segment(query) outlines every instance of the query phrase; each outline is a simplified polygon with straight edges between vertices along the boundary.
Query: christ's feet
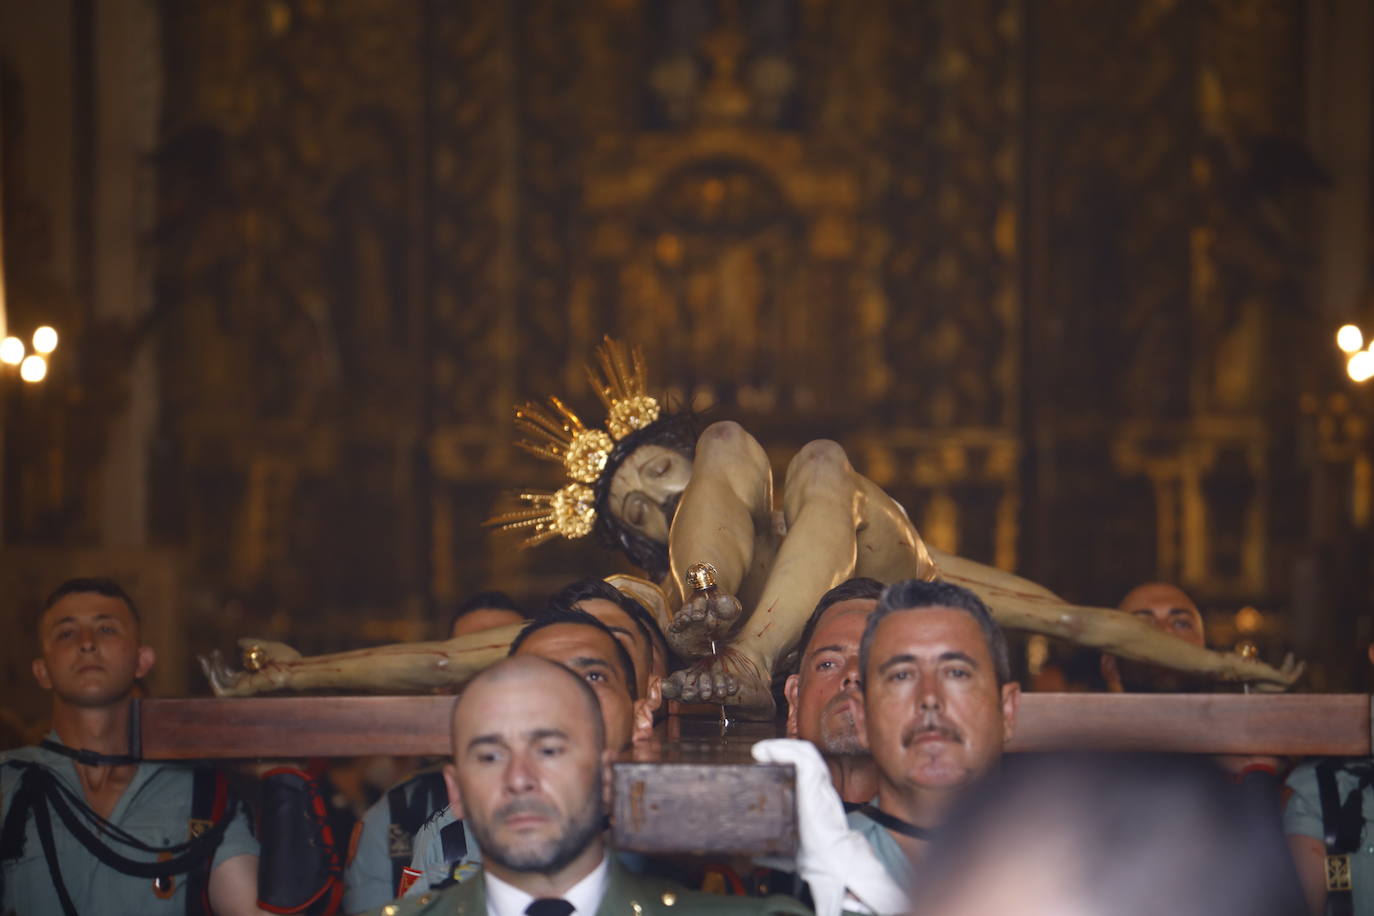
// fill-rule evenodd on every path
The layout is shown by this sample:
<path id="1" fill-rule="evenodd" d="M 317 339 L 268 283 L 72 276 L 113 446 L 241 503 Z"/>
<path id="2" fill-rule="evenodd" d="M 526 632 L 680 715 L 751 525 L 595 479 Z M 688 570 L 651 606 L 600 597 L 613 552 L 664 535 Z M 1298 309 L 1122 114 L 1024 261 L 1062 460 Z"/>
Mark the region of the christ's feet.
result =
<path id="1" fill-rule="evenodd" d="M 677 655 L 688 659 L 709 656 L 724 648 L 726 637 L 742 615 L 742 606 L 737 598 L 717 588 L 711 590 L 694 592 L 674 615 L 665 634 L 667 640 Z"/>
<path id="2" fill-rule="evenodd" d="M 726 648 L 720 655 L 700 661 L 686 669 L 674 672 L 662 682 L 664 699 L 674 699 L 690 703 L 715 703 L 737 708 L 742 718 L 770 719 L 774 712 L 774 701 L 770 690 L 765 668 L 752 659 Z"/>

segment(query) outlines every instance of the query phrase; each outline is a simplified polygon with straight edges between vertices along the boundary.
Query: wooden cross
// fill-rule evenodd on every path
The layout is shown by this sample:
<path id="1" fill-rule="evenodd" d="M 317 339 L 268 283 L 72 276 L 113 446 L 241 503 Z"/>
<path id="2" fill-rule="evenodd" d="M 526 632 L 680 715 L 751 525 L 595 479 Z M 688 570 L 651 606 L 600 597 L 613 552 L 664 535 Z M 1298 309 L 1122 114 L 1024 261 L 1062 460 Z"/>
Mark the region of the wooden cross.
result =
<path id="1" fill-rule="evenodd" d="M 740 723 L 722 733 L 717 722 L 670 716 L 662 730 L 662 740 L 635 748 L 614 765 L 613 820 L 617 847 L 651 853 L 709 853 L 719 855 L 790 855 L 795 851 L 796 831 L 791 767 L 754 765 L 748 751 L 754 740 L 777 735 L 770 723 Z M 1366 756 L 1371 754 L 1371 697 L 1363 695 L 1123 694 L 1024 694 L 1010 751 L 1101 750 L 1237 754 Z M 448 756 L 451 696 L 347 696 L 142 700 L 135 709 L 133 753 L 156 760 L 326 757 L 367 755 Z"/>

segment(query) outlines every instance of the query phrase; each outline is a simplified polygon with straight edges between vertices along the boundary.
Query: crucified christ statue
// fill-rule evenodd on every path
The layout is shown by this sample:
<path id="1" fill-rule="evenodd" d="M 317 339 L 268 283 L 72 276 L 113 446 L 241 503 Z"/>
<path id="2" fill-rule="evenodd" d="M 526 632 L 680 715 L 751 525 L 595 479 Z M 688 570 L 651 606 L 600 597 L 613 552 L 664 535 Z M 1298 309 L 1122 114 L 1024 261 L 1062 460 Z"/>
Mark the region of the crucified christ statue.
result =
<path id="1" fill-rule="evenodd" d="M 517 411 L 517 423 L 539 440 L 523 443 L 533 452 L 563 463 L 573 481 L 557 492 L 521 494 L 529 507 L 493 519 L 496 524 L 533 529 L 528 543 L 595 533 L 661 583 L 666 639 L 688 664 L 663 681 L 664 697 L 726 704 L 757 712 L 771 711 L 770 679 L 778 662 L 793 646 L 821 594 L 849 577 L 866 576 L 888 583 L 909 578 L 949 580 L 977 592 L 1003 626 L 1060 637 L 1121 656 L 1224 680 L 1249 682 L 1281 689 L 1296 680 L 1303 667 L 1287 661 L 1281 669 L 1233 654 L 1210 651 L 1167 636 L 1145 623 L 1109 609 L 1072 606 L 1047 589 L 1010 573 L 925 546 L 901 505 L 851 466 L 841 446 L 829 440 L 813 441 L 800 449 L 787 468 L 779 504 L 775 499 L 771 466 L 759 442 L 735 422 L 714 422 L 697 437 L 690 413 L 665 413 L 646 392 L 641 360 L 608 339 L 599 352 L 602 374 L 589 373 L 610 414 L 605 429 L 589 428 L 556 398 L 551 412 L 531 403 Z M 284 645 L 259 643 L 257 671 L 232 672 L 220 665 L 206 665 L 217 694 L 244 695 L 268 690 L 325 687 L 380 690 L 458 684 L 496 657 L 508 633 L 494 631 L 442 642 L 397 645 L 304 659 Z M 707 562 L 716 569 L 717 587 L 713 593 L 694 592 L 686 583 L 688 567 Z"/>

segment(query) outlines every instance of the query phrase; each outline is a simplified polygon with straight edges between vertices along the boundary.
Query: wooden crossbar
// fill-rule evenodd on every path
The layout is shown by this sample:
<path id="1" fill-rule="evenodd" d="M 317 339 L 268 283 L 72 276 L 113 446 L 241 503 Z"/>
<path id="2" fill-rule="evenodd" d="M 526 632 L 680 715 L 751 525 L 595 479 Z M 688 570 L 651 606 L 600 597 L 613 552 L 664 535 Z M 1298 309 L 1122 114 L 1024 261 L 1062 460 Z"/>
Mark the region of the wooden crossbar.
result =
<path id="1" fill-rule="evenodd" d="M 714 720 L 673 716 L 660 731 L 661 740 L 637 746 L 613 766 L 612 837 L 617 848 L 644 852 L 789 856 L 796 850 L 797 832 L 792 767 L 754 765 L 748 750 L 754 741 L 776 733 L 769 723 L 740 723 L 724 729 Z M 1365 756 L 1371 753 L 1371 700 L 1365 695 L 1174 695 L 1030 694 L 1023 696 L 1012 751 L 1083 749 L 1245 754 Z M 134 751 L 149 759 L 275 758 L 354 756 L 367 754 L 448 755 L 451 697 L 307 697 L 141 700 L 135 718 Z"/>
<path id="2" fill-rule="evenodd" d="M 1071 749 L 1136 750 L 1189 753 L 1364 756 L 1371 753 L 1371 697 L 1359 694 L 1293 695 L 1184 694 L 1158 695 L 1048 693 L 1023 695 L 1011 752 Z M 379 753 L 410 756 L 447 754 L 451 696 L 406 696 L 402 697 L 280 697 L 208 699 L 155 699 L 139 701 L 134 745 L 145 759 L 198 759 L 355 756 Z M 707 753 L 699 761 L 743 762 L 748 756 L 737 745 L 731 752 Z"/>

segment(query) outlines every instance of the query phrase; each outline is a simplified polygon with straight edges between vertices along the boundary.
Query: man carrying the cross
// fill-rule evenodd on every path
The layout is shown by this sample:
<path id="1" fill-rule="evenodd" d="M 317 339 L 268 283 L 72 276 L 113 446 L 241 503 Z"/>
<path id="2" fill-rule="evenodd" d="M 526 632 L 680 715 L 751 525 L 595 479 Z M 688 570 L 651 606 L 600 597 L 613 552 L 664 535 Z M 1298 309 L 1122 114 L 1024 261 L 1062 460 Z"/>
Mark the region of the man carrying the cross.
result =
<path id="1" fill-rule="evenodd" d="M 0 913 L 112 916 L 212 912 L 221 915 L 329 911 L 341 892 L 338 858 L 316 785 L 306 774 L 289 766 L 273 766 L 263 776 L 260 834 L 266 838 L 261 863 L 246 807 L 235 797 L 222 773 L 205 766 L 141 761 L 130 754 L 130 726 L 136 683 L 154 666 L 155 650 L 141 643 L 139 611 L 126 592 L 109 579 L 77 578 L 60 585 L 45 603 L 37 624 L 42 656 L 32 662 L 35 679 L 52 694 L 52 730 L 42 744 L 0 754 Z"/>
<path id="2" fill-rule="evenodd" d="M 214 778 L 187 766 L 141 762 L 129 756 L 130 714 L 136 681 L 148 673 L 155 661 L 154 649 L 140 643 L 140 618 L 130 597 L 111 580 L 77 578 L 61 585 L 47 601 L 38 623 L 42 655 L 32 663 L 35 678 L 52 696 L 52 730 L 40 746 L 16 749 L 0 759 L 0 911 L 19 913 L 141 914 L 201 912 L 186 903 L 201 898 L 217 914 L 258 914 L 258 844 L 250 832 L 247 810 L 218 792 Z M 209 799 L 203 810 L 197 810 L 197 795 Z"/>

